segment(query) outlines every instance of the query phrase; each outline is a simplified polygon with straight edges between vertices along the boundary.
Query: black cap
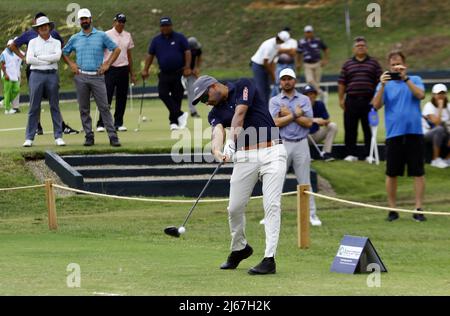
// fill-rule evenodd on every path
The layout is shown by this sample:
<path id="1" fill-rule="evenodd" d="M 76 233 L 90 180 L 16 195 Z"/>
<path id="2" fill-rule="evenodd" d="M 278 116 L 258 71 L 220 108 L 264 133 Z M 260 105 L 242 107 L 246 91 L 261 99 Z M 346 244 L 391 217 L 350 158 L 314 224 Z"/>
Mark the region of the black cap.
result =
<path id="1" fill-rule="evenodd" d="M 160 20 L 160 26 L 165 26 L 172 25 L 172 22 L 170 17 L 162 17 Z"/>
<path id="2" fill-rule="evenodd" d="M 123 13 L 119 13 L 115 15 L 114 20 L 120 22 L 125 23 L 126 21 L 126 17 Z"/>
<path id="3" fill-rule="evenodd" d="M 40 17 L 46 16 L 46 14 L 42 12 L 38 12 L 38 14 L 37 12 L 34 18 L 37 19 Z"/>
<path id="4" fill-rule="evenodd" d="M 307 85 L 303 88 L 302 93 L 305 94 L 310 93 L 312 92 L 317 93 L 317 90 L 311 85 Z"/>

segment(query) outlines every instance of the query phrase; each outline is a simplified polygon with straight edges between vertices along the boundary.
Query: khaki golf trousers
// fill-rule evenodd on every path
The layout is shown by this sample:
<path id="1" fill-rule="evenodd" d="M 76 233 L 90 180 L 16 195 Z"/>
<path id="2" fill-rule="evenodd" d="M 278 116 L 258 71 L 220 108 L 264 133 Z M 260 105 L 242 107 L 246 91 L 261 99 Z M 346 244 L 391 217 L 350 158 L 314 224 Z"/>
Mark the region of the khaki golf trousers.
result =
<path id="1" fill-rule="evenodd" d="M 321 62 L 319 61 L 320 62 L 310 64 L 308 63 L 303 64 L 306 84 L 307 83 L 313 86 L 317 91 L 319 95 L 322 95 L 323 93 L 320 87 L 321 78 L 322 74 Z"/>
<path id="2" fill-rule="evenodd" d="M 281 218 L 281 195 L 285 178 L 287 153 L 282 143 L 274 146 L 257 150 L 239 151 L 235 155 L 233 171 L 230 182 L 230 198 L 228 207 L 229 221 L 231 236 L 231 251 L 243 250 L 247 243 L 245 232 L 246 219 L 245 216 L 245 209 L 258 178 L 262 180 L 263 202 L 265 217 L 265 228 L 266 242 L 265 257 L 275 257 L 280 232 Z"/>

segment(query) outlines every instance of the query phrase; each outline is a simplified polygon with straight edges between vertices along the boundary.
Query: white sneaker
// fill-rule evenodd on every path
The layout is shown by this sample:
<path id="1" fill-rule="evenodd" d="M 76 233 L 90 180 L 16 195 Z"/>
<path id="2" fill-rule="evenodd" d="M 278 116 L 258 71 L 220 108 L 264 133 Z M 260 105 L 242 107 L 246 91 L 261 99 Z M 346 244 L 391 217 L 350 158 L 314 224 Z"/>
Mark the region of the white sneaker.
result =
<path id="1" fill-rule="evenodd" d="M 448 166 L 448 164 L 441 158 L 437 158 L 433 160 L 432 159 L 431 165 L 432 167 L 443 168 L 447 168 Z"/>
<path id="2" fill-rule="evenodd" d="M 445 161 L 450 168 L 450 158 L 448 159 L 445 160 Z"/>
<path id="3" fill-rule="evenodd" d="M 5 110 L 4 114 L 5 113 L 7 115 L 11 114 L 15 114 L 17 112 L 13 109 L 9 109 L 11 110 Z"/>
<path id="4" fill-rule="evenodd" d="M 97 127 L 96 131 L 99 132 L 105 132 L 106 129 L 104 127 L 100 126 L 98 127 Z"/>
<path id="5" fill-rule="evenodd" d="M 55 142 L 57 146 L 65 146 L 66 144 L 62 138 L 58 138 L 54 140 L 56 141 Z"/>
<path id="6" fill-rule="evenodd" d="M 353 162 L 358 161 L 358 158 L 354 156 L 350 155 L 346 156 L 346 158 L 345 156 L 344 161 Z"/>
<path id="7" fill-rule="evenodd" d="M 187 124 L 188 114 L 189 113 L 185 112 L 179 117 L 178 118 L 178 125 L 180 129 L 184 129 L 185 128 Z"/>
<path id="8" fill-rule="evenodd" d="M 127 128 L 124 126 L 120 126 L 116 129 L 119 131 L 127 131 Z"/>
<path id="9" fill-rule="evenodd" d="M 321 226 L 322 224 L 321 220 L 319 219 L 317 215 L 311 215 L 310 218 L 310 222 L 312 226 Z"/>
<path id="10" fill-rule="evenodd" d="M 34 141 L 28 139 L 24 141 L 26 142 L 23 143 L 23 147 L 30 147 L 32 146 L 32 142 Z"/>
<path id="11" fill-rule="evenodd" d="M 178 125 L 173 123 L 174 124 L 170 124 L 170 129 L 171 131 L 180 129 Z"/>

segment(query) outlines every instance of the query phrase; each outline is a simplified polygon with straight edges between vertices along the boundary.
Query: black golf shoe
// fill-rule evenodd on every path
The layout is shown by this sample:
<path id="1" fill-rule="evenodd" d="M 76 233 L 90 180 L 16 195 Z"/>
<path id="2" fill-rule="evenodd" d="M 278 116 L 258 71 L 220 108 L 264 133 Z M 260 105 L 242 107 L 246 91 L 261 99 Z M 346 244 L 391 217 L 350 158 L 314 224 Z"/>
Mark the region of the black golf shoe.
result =
<path id="1" fill-rule="evenodd" d="M 397 220 L 399 218 L 399 214 L 398 213 L 394 211 L 390 211 L 386 220 L 390 222 Z"/>
<path id="2" fill-rule="evenodd" d="M 265 257 L 258 265 L 250 269 L 248 272 L 251 275 L 258 275 L 271 274 L 275 274 L 276 272 L 276 264 L 274 258 L 275 257 Z"/>
<path id="3" fill-rule="evenodd" d="M 92 137 L 85 137 L 85 141 L 83 145 L 86 146 L 93 146 L 94 144 L 94 138 Z"/>
<path id="4" fill-rule="evenodd" d="M 110 140 L 110 145 L 114 147 L 120 147 L 121 145 L 121 144 L 118 138 L 116 137 L 111 137 Z"/>
<path id="5" fill-rule="evenodd" d="M 427 220 L 425 216 L 423 214 L 419 213 L 420 214 L 413 214 L 413 219 L 418 222 L 423 222 Z M 421 208 L 417 208 L 416 211 L 421 212 L 422 210 Z"/>
<path id="6" fill-rule="evenodd" d="M 242 250 L 236 251 L 232 251 L 228 257 L 226 262 L 221 265 L 219 269 L 236 269 L 240 262 L 245 259 L 251 256 L 253 252 L 253 249 L 247 244 Z"/>

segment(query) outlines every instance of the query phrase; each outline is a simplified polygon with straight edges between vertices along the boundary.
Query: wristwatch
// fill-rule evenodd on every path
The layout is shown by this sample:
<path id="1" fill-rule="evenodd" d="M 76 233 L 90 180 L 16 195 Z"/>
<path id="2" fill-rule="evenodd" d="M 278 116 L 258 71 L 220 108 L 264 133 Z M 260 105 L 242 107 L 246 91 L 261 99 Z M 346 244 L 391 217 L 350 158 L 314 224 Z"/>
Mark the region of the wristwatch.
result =
<path id="1" fill-rule="evenodd" d="M 408 76 L 402 81 L 406 82 L 410 80 L 409 76 Z"/>

